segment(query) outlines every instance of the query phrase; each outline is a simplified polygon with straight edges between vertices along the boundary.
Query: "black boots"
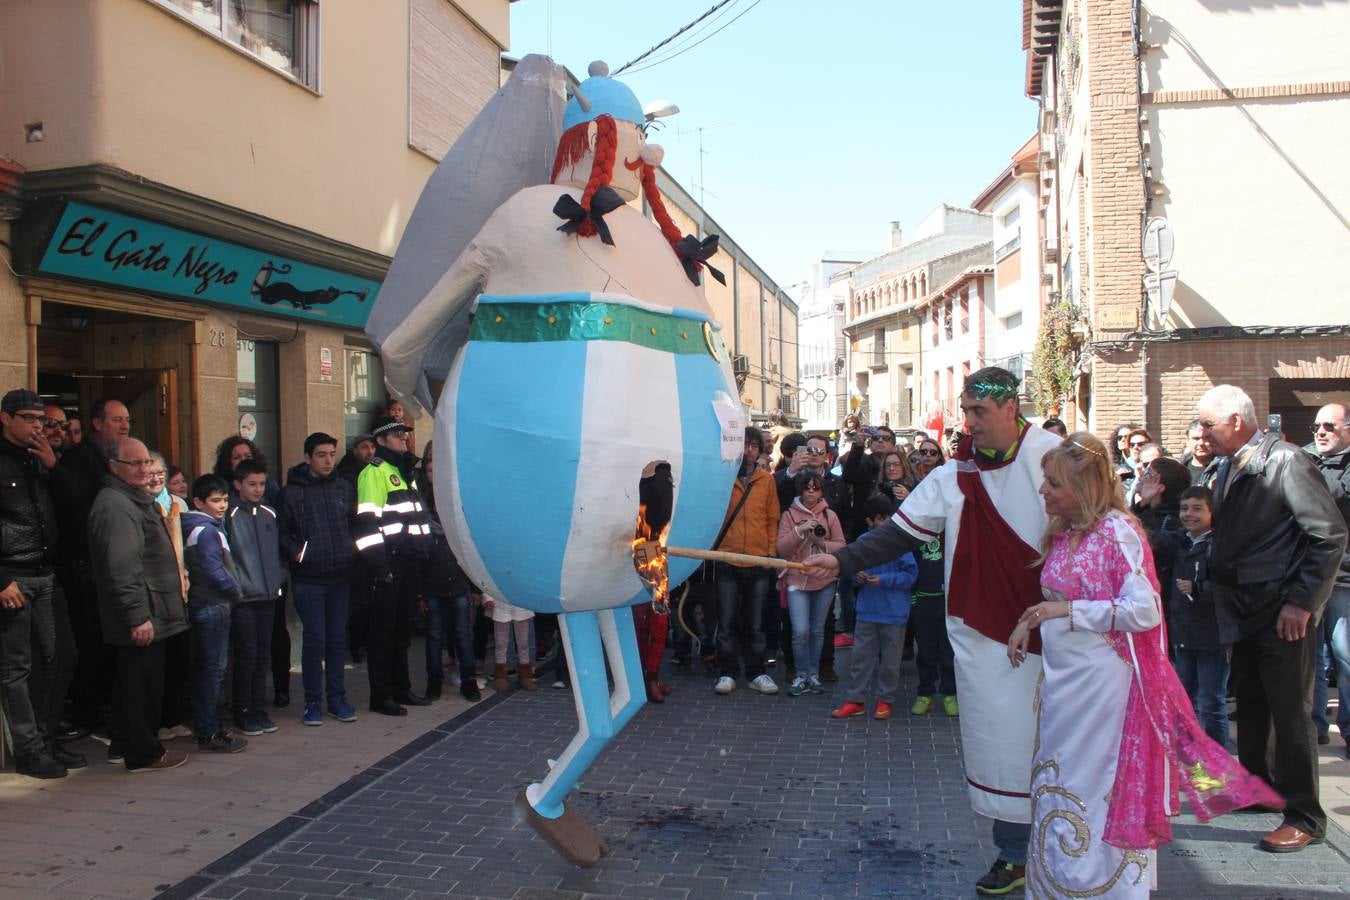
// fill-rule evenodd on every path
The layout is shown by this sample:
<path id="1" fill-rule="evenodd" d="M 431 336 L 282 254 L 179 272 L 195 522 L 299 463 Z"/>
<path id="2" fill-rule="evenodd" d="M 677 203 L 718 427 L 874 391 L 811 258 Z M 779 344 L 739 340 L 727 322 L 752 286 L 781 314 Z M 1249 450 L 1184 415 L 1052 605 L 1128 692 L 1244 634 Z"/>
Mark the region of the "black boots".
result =
<path id="1" fill-rule="evenodd" d="M 16 756 L 16 770 L 18 774 L 40 779 L 52 779 L 64 777 L 68 774 L 67 767 L 59 762 L 44 749 L 32 753 Z"/>
<path id="2" fill-rule="evenodd" d="M 439 700 L 442 695 L 442 679 L 428 679 L 427 686 L 424 695 L 427 700 L 432 701 Z"/>

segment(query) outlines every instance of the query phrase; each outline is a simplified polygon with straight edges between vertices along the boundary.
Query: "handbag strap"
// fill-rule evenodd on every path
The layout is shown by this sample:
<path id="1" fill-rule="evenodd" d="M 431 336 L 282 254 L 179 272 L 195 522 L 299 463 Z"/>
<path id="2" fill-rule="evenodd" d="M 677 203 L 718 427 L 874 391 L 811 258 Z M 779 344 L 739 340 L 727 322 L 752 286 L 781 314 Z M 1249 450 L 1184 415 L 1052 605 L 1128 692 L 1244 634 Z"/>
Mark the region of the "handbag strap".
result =
<path id="1" fill-rule="evenodd" d="M 717 536 L 715 541 L 710 549 L 717 550 L 725 537 L 731 525 L 745 504 L 748 498 L 752 484 L 751 480 L 747 480 L 742 496 L 727 518 Z"/>

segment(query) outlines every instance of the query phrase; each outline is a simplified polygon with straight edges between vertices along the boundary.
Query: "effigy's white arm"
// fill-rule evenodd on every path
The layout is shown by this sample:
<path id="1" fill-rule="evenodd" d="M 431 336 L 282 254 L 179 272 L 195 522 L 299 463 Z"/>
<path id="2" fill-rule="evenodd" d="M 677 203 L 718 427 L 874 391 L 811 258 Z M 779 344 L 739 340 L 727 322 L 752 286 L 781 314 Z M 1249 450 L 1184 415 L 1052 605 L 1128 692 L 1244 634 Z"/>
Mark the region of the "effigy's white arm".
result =
<path id="1" fill-rule="evenodd" d="M 418 418 L 422 407 L 432 403 L 423 372 L 424 361 L 434 342 L 445 341 L 458 346 L 466 341 L 474 298 L 482 291 L 491 270 L 490 255 L 476 239 L 471 242 L 412 312 L 380 346 L 386 384 L 391 394 L 400 400 L 409 414 Z"/>

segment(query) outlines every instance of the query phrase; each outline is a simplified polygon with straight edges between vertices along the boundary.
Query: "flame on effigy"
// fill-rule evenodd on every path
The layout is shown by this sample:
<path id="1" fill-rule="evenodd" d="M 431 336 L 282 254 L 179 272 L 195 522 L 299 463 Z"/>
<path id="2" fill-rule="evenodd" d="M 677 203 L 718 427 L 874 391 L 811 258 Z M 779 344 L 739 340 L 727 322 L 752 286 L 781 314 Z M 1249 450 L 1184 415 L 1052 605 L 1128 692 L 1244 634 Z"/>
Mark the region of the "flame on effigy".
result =
<path id="1" fill-rule="evenodd" d="M 668 612 L 669 590 L 669 572 L 667 556 L 664 550 L 669 529 L 669 522 L 655 536 L 647 519 L 647 504 L 640 504 L 637 518 L 635 537 L 632 543 L 635 569 L 653 595 L 653 602 L 658 613 Z"/>

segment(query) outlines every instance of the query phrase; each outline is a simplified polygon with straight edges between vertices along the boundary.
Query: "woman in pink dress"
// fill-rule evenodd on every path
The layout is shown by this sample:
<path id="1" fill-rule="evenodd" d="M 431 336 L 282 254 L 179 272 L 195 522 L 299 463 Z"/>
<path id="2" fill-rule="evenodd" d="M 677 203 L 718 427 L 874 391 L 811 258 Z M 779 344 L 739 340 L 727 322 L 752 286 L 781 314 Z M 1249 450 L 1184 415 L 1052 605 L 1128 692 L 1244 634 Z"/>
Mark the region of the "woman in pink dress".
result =
<path id="1" fill-rule="evenodd" d="M 1279 796 L 1206 736 L 1167 658 L 1166 639 L 1152 555 L 1140 524 L 1128 513 L 1105 446 L 1091 434 L 1078 431 L 1042 459 L 1045 480 L 1041 490 L 1050 522 L 1043 544 L 1042 589 L 1045 601 L 1028 608 L 1009 640 L 1009 659 L 1015 668 L 1024 660 L 1031 629 L 1040 628 L 1044 668 L 1036 699 L 1037 732 L 1031 777 L 1032 815 L 1026 886 L 1028 897 L 1144 897 L 1157 885 L 1156 849 L 1171 840 L 1169 818 L 1179 812 L 1179 791 L 1185 791 L 1193 812 L 1202 821 L 1249 804 L 1282 805 Z"/>

